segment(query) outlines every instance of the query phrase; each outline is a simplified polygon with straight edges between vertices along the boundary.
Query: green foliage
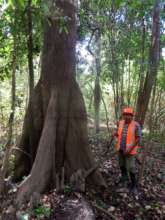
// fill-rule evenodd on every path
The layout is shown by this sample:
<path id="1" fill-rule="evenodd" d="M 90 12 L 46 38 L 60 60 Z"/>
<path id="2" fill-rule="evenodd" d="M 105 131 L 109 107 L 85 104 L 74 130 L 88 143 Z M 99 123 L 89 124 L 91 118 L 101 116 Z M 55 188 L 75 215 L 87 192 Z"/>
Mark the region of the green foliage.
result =
<path id="1" fill-rule="evenodd" d="M 64 193 L 67 194 L 71 192 L 72 190 L 70 186 L 69 185 L 65 185 L 64 188 Z"/>
<path id="2" fill-rule="evenodd" d="M 67 18 L 61 17 L 59 19 L 59 26 L 60 26 L 59 31 L 60 35 L 62 33 L 64 33 L 68 34 L 67 23 Z"/>
<path id="3" fill-rule="evenodd" d="M 34 209 L 35 217 L 36 215 L 37 219 L 40 219 L 44 217 L 49 218 L 51 214 L 51 208 L 49 207 L 47 207 L 43 205 L 41 206 L 40 206 Z"/>
<path id="4" fill-rule="evenodd" d="M 9 0 L 9 6 L 13 7 L 13 8 L 17 7 L 15 8 L 20 8 L 21 9 L 25 7 L 25 2 L 27 1 L 21 0 Z"/>
<path id="5" fill-rule="evenodd" d="M 162 63 L 161 68 L 157 77 L 157 83 L 159 87 L 162 91 L 165 91 L 165 73 L 164 75 L 165 67 L 165 60 L 161 60 L 161 65 Z"/>
<path id="6" fill-rule="evenodd" d="M 101 208 L 107 209 L 107 207 L 108 207 L 106 203 L 100 199 L 97 199 L 97 202 L 98 206 L 103 207 Z"/>

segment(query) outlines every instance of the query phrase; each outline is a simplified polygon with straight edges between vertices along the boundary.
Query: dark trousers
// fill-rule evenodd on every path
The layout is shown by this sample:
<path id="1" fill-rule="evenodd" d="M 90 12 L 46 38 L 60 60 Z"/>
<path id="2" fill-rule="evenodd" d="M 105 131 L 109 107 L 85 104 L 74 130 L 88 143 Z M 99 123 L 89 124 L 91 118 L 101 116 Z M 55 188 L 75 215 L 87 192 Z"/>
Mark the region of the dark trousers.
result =
<path id="1" fill-rule="evenodd" d="M 122 178 L 123 182 L 126 181 L 128 181 L 129 177 L 130 177 L 132 187 L 137 186 L 136 176 L 135 175 L 135 156 L 133 155 L 125 155 L 120 151 L 119 150 L 118 156 L 120 169 L 121 169 Z"/>

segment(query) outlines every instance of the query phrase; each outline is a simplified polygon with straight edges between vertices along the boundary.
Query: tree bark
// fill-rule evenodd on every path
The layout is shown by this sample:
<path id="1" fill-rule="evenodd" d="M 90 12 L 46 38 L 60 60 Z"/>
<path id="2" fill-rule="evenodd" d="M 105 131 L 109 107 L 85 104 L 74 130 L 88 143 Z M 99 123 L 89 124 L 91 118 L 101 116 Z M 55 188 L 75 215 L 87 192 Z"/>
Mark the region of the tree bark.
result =
<path id="1" fill-rule="evenodd" d="M 31 150 L 36 156 L 32 168 L 28 157 L 19 152 L 19 156 L 17 161 L 16 174 L 17 178 L 30 172 L 30 174 L 25 181 L 21 184 L 18 192 L 17 201 L 20 202 L 29 197 L 34 191 L 41 193 L 47 190 L 51 187 L 55 187 L 55 174 L 59 173 L 62 167 L 65 167 L 66 180 L 69 180 L 70 176 L 78 169 L 83 169 L 87 170 L 92 167 L 94 163 L 91 152 L 87 142 L 87 117 L 83 98 L 81 92 L 75 79 L 75 52 L 76 36 L 75 13 L 75 8 L 73 1 L 65 0 L 57 0 L 53 5 L 52 3 L 50 12 L 56 10 L 57 14 L 51 14 L 45 22 L 44 43 L 42 59 L 41 78 L 32 96 L 32 103 L 34 123 L 34 130 L 35 138 L 33 142 L 33 148 L 31 145 L 29 150 L 29 135 L 28 116 L 29 112 L 27 111 L 25 119 L 23 133 L 21 141 L 24 150 L 32 155 Z M 95 183 L 101 185 L 106 185 L 100 173 L 97 171 L 88 178 Z M 61 19 L 63 19 L 65 26 L 61 27 Z M 19 160 L 21 163 L 21 172 L 19 169 Z M 22 159 L 26 157 L 25 161 Z"/>
<path id="2" fill-rule="evenodd" d="M 149 57 L 149 69 L 146 76 L 142 92 L 140 90 L 139 93 L 141 95 L 139 95 L 137 103 L 136 111 L 136 120 L 140 122 L 141 125 L 145 124 L 144 123 L 146 113 L 148 106 L 149 101 L 153 85 L 154 85 L 156 79 L 157 73 L 157 69 L 159 61 L 159 43 L 160 27 L 159 22 L 160 6 L 160 2 L 161 1 L 157 0 L 156 1 L 153 11 L 153 15 L 152 34 L 151 45 Z"/>
<path id="3" fill-rule="evenodd" d="M 127 105 L 130 106 L 131 102 L 131 67 L 130 60 L 130 56 L 128 56 L 128 81 L 127 96 Z"/>
<path id="4" fill-rule="evenodd" d="M 14 36 L 13 48 L 13 52 L 12 69 L 12 80 L 11 97 L 12 97 L 11 102 L 11 113 L 9 119 L 9 127 L 8 140 L 6 146 L 7 144 L 7 146 L 11 144 L 13 131 L 13 126 L 15 111 L 15 107 L 16 91 L 16 40 Z"/>
<path id="5" fill-rule="evenodd" d="M 34 121 L 33 117 L 34 117 L 32 110 L 32 105 L 31 98 L 33 93 L 34 83 L 34 77 L 33 60 L 33 33 L 32 14 L 32 7 L 31 9 L 32 0 L 28 0 L 27 9 L 27 39 L 28 57 L 28 61 L 29 79 L 29 119 L 31 122 L 29 125 L 29 143 L 32 147 L 33 143 L 33 141 L 35 138 L 33 131 L 34 131 Z M 33 153 L 32 151 L 31 164 L 32 165 L 35 158 L 35 152 L 36 154 L 35 150 Z M 32 150 L 33 152 L 33 148 L 31 148 Z"/>
<path id="6" fill-rule="evenodd" d="M 99 126 L 100 120 L 100 112 L 101 96 L 100 80 L 101 64 L 101 59 L 100 55 L 101 49 L 101 34 L 99 30 L 98 29 L 96 36 L 96 46 L 97 46 L 95 59 L 96 65 L 96 77 L 95 82 L 94 95 L 94 99 L 95 115 L 95 128 L 96 134 L 99 134 L 100 128 L 100 124 Z"/>
<path id="7" fill-rule="evenodd" d="M 124 106 L 124 74 L 120 74 L 120 95 L 121 101 L 120 106 L 120 110 L 122 110 Z M 124 62 L 122 62 L 122 69 L 123 71 L 121 72 L 124 72 Z"/>
<path id="8" fill-rule="evenodd" d="M 42 107 L 43 103 L 41 93 L 41 79 L 36 86 L 33 91 L 33 95 L 29 101 L 28 107 L 25 115 L 22 134 L 21 137 L 19 144 L 19 149 L 20 147 L 21 151 L 15 151 L 15 165 L 14 180 L 17 181 L 21 180 L 22 177 L 28 175 L 32 167 L 36 154 L 38 146 L 39 141 L 41 134 L 44 121 L 44 117 Z M 33 113 L 33 121 L 31 121 L 31 116 Z M 29 108 L 31 104 L 32 108 Z M 29 130 L 33 127 L 33 130 Z M 33 126 L 31 125 L 32 122 Z"/>
<path id="9" fill-rule="evenodd" d="M 109 140 L 110 138 L 110 132 L 109 123 L 108 112 L 105 101 L 104 100 L 102 92 L 101 93 L 101 99 L 104 107 L 106 119 L 107 133 L 108 131 Z"/>
<path id="10" fill-rule="evenodd" d="M 141 45 L 141 59 L 140 72 L 139 76 L 140 74 L 139 80 L 140 78 L 139 89 L 138 94 L 138 98 L 137 102 L 138 103 L 141 96 L 143 91 L 143 89 L 145 78 L 145 64 L 144 66 L 145 62 L 145 46 L 146 32 L 145 21 L 143 16 L 141 24 L 142 28 L 142 32 L 141 43 L 142 47 Z M 136 108 L 137 108 L 136 111 L 137 112 L 139 111 L 138 106 L 138 104 L 137 104 Z"/>
<path id="11" fill-rule="evenodd" d="M 40 83 L 41 85 L 40 81 L 34 90 L 33 91 L 34 85 L 34 79 L 33 58 L 33 43 L 32 28 L 33 30 L 32 21 L 32 14 L 31 7 L 32 1 L 28 0 L 27 7 L 27 46 L 28 52 L 27 50 L 28 60 L 29 82 L 29 100 L 28 109 L 25 116 L 22 136 L 20 142 L 19 146 L 20 144 L 21 152 L 17 150 L 16 157 L 16 163 L 15 161 L 16 172 L 14 178 L 15 180 L 19 180 L 20 176 L 29 174 L 28 173 L 31 168 L 35 158 L 36 152 L 36 147 L 38 143 L 40 135 L 42 128 L 43 119 L 42 118 L 42 112 L 40 108 L 42 104 L 40 90 Z M 22 153 L 25 152 L 25 154 Z"/>
<path id="12" fill-rule="evenodd" d="M 101 95 L 100 81 L 101 65 L 101 59 L 100 55 L 101 49 L 101 35 L 100 30 L 101 29 L 97 28 L 92 32 L 87 48 L 90 54 L 94 57 L 95 61 L 96 69 L 96 74 L 94 90 L 94 101 L 95 119 L 95 130 L 96 134 L 99 134 L 100 128 L 100 113 Z M 93 53 L 90 47 L 90 45 L 94 35 L 95 35 L 96 50 L 95 53 Z"/>
<path id="13" fill-rule="evenodd" d="M 157 0 L 156 1 L 153 12 L 153 16 L 152 35 L 152 43 L 150 51 L 150 58 L 149 62 L 150 66 L 149 65 L 149 70 L 147 73 L 143 89 L 142 97 L 138 97 L 137 110 L 139 110 L 136 117 L 142 126 L 144 123 L 145 117 L 148 106 L 149 101 L 151 94 L 152 88 L 155 83 L 157 74 L 157 68 L 159 60 L 159 36 L 160 32 L 159 25 L 160 3 L 160 2 L 161 1 Z M 149 148 L 150 147 L 151 133 L 149 133 L 148 139 L 144 149 L 144 153 L 143 155 L 141 168 L 139 176 L 139 182 L 141 183 L 143 177 L 145 166 L 146 159 Z"/>
<path id="14" fill-rule="evenodd" d="M 32 95 L 33 90 L 34 86 L 34 79 L 33 62 L 33 44 L 32 27 L 32 19 L 31 6 L 32 0 L 28 0 L 27 11 L 27 16 L 28 22 L 27 29 L 28 27 L 27 34 L 27 39 L 28 55 L 28 60 L 29 76 L 29 97 L 33 96 Z"/>
<path id="15" fill-rule="evenodd" d="M 120 116 L 121 108 L 120 110 L 121 102 L 121 101 L 119 97 L 120 93 L 119 88 L 119 83 L 120 79 L 119 68 L 118 57 L 115 55 L 117 54 L 116 51 L 116 32 L 115 27 L 116 29 L 116 24 L 115 15 L 116 17 L 115 1 L 112 1 L 111 10 L 110 20 L 111 24 L 111 29 L 110 34 L 108 34 L 109 45 L 111 53 L 110 66 L 112 66 L 112 86 L 114 98 L 115 114 L 116 121 L 118 121 Z"/>
<path id="16" fill-rule="evenodd" d="M 156 110 L 155 106 L 156 96 L 156 82 L 155 80 L 155 85 L 154 83 L 152 94 L 150 106 L 150 111 L 148 123 L 149 131 L 152 135 L 154 123 L 154 114 Z"/>

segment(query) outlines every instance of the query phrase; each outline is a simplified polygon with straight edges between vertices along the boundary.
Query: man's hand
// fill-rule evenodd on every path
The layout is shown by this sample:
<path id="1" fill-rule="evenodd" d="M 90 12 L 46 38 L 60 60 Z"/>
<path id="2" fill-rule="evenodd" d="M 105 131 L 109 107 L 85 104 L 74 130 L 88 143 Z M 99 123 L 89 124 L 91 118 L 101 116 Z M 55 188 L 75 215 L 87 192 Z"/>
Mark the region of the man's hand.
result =
<path id="1" fill-rule="evenodd" d="M 133 150 L 136 145 L 132 145 L 134 146 L 130 146 L 126 147 L 129 148 L 125 150 L 124 154 L 127 155 Z"/>
<path id="2" fill-rule="evenodd" d="M 126 150 L 122 153 L 124 153 L 124 155 L 128 155 L 130 152 L 130 150 Z"/>

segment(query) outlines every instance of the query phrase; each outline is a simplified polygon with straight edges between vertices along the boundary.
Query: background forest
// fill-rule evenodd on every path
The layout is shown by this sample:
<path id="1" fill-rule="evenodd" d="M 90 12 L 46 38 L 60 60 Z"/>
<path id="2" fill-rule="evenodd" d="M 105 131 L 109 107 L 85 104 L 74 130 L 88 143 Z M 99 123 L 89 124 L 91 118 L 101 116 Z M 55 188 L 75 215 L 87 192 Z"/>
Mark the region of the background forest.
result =
<path id="1" fill-rule="evenodd" d="M 78 0 L 76 3 L 76 24 L 77 28 L 76 45 L 76 78 L 83 96 L 87 113 L 88 125 L 88 132 L 90 143 L 98 151 L 109 142 L 112 134 L 112 130 L 116 128 L 117 123 L 121 116 L 122 109 L 127 106 L 132 106 L 135 111 L 135 118 L 140 123 L 143 128 L 143 142 L 152 141 L 159 144 L 157 151 L 164 152 L 165 136 L 165 22 L 165 4 L 163 0 L 147 0 L 143 1 L 139 0 L 134 1 L 128 0 Z M 44 25 L 46 15 L 49 19 L 50 14 L 49 1 L 39 0 L 0 0 L 0 159 L 1 157 L 0 166 L 2 166 L 2 159 L 7 150 L 14 146 L 16 148 L 21 136 L 25 113 L 28 108 L 28 104 L 33 94 L 33 89 L 37 84 L 40 78 L 42 66 Z M 59 33 L 64 33 L 67 35 L 69 31 L 66 26 L 67 17 L 61 16 L 59 20 Z M 14 157 L 11 157 L 10 169 L 13 169 Z M 165 174 L 161 174 L 164 180 Z M 10 171 L 6 170 L 5 175 Z"/>
<path id="2" fill-rule="evenodd" d="M 77 24 L 78 28 L 77 45 L 77 80 L 80 85 L 85 101 L 89 119 L 95 121 L 96 132 L 98 132 L 101 123 L 114 125 L 120 116 L 123 106 L 132 106 L 136 109 L 137 99 L 139 94 L 143 89 L 147 74 L 150 68 L 150 53 L 152 42 L 152 17 L 154 1 L 149 0 L 145 1 L 89 1 L 83 1 L 78 3 L 79 10 Z M 0 24 L 0 39 L 1 43 L 0 56 L 0 89 L 1 145 L 2 148 L 6 140 L 5 136 L 10 124 L 13 128 L 12 140 L 14 144 L 21 131 L 23 119 L 29 98 L 31 89 L 36 83 L 40 76 L 43 24 L 43 16 L 48 10 L 46 3 L 36 0 L 34 1 L 1 1 Z M 162 2 L 160 15 L 159 46 L 157 53 L 158 59 L 156 78 L 153 83 L 150 93 L 151 98 L 149 102 L 145 119 L 145 128 L 154 127 L 153 132 L 164 137 L 165 102 L 164 98 L 165 86 L 165 37 L 164 33 L 165 29 L 163 4 Z M 61 31 L 66 28 L 62 20 L 61 21 Z M 11 114 L 13 115 L 10 121 L 9 120 Z"/>

